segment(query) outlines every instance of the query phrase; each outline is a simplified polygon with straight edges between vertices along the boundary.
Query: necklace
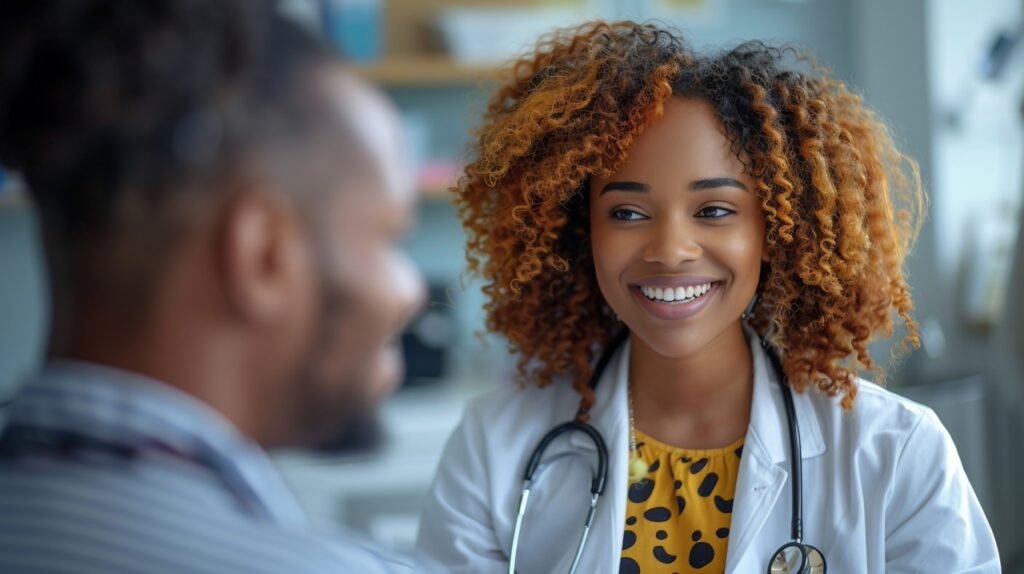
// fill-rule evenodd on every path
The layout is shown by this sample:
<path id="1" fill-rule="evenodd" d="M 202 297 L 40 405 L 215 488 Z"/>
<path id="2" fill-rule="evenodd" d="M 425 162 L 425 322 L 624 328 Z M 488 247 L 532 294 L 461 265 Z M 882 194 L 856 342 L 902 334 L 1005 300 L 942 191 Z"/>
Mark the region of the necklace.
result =
<path id="1" fill-rule="evenodd" d="M 631 484 L 645 480 L 649 472 L 648 466 L 638 452 L 636 441 L 631 380 L 628 385 L 627 392 L 630 449 L 629 454 L 629 479 Z"/>

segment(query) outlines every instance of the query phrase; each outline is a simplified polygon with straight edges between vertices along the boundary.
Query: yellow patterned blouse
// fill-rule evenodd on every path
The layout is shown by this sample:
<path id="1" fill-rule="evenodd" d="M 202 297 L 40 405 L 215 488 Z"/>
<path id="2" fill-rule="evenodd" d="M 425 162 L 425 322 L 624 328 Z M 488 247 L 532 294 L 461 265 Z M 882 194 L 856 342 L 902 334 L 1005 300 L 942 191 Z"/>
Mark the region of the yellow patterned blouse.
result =
<path id="1" fill-rule="evenodd" d="M 636 431 L 637 454 L 649 465 L 648 477 L 629 486 L 620 574 L 683 573 L 720 573 L 724 570 L 733 502 L 743 443 L 743 438 L 724 448 L 703 450 L 675 448 Z"/>

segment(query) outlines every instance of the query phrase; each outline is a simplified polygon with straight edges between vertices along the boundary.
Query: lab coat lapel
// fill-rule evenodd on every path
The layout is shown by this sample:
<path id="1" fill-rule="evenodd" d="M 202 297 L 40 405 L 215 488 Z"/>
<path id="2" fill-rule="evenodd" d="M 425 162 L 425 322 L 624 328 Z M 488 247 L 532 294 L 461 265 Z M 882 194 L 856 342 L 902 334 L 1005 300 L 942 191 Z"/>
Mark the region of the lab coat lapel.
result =
<path id="1" fill-rule="evenodd" d="M 784 488 L 789 488 L 790 462 L 788 424 L 781 390 L 775 370 L 756 336 L 750 335 L 754 372 L 754 382 L 751 418 L 742 454 L 734 502 L 725 572 L 734 572 L 761 533 L 776 508 Z M 824 445 L 818 420 L 808 397 L 804 394 L 794 393 L 794 402 L 799 423 L 803 460 L 824 454 Z M 773 526 L 786 529 L 779 536 L 789 540 L 789 512 L 787 507 L 785 514 L 787 520 L 773 522 Z M 770 555 L 754 560 L 759 568 L 766 568 Z"/>
<path id="2" fill-rule="evenodd" d="M 781 391 L 773 368 L 756 335 L 749 334 L 754 370 L 754 384 L 751 417 L 740 467 L 734 503 L 726 572 L 733 572 L 762 532 L 789 483 L 789 449 L 788 428 Z M 628 339 L 609 363 L 597 386 L 590 422 L 602 433 L 609 450 L 609 476 L 578 571 L 583 572 L 617 571 L 624 525 L 627 494 L 628 424 L 627 392 L 629 345 Z M 794 401 L 799 422 L 803 460 L 819 456 L 826 451 L 818 419 L 808 395 L 794 392 Z M 553 572 L 568 571 L 580 532 L 565 533 L 568 551 L 559 558 Z M 573 448 L 594 451 L 594 444 L 582 435 L 575 433 L 568 439 Z M 780 527 L 785 529 L 780 535 L 788 540 L 789 513 L 787 507 Z M 769 556 L 753 561 L 766 566 Z"/>
<path id="3" fill-rule="evenodd" d="M 590 422 L 603 436 L 609 451 L 608 477 L 604 492 L 599 502 L 589 539 L 582 555 L 578 572 L 617 572 L 625 518 L 625 508 L 627 479 L 628 439 L 626 427 L 628 418 L 627 389 L 630 344 L 628 338 L 608 364 L 595 389 L 595 403 L 592 409 Z M 574 448 L 595 450 L 593 443 L 577 432 L 569 439 Z M 570 553 L 562 558 L 553 572 L 568 572 L 574 555 Z M 575 550 L 579 532 L 566 534 L 573 537 L 571 547 Z"/>

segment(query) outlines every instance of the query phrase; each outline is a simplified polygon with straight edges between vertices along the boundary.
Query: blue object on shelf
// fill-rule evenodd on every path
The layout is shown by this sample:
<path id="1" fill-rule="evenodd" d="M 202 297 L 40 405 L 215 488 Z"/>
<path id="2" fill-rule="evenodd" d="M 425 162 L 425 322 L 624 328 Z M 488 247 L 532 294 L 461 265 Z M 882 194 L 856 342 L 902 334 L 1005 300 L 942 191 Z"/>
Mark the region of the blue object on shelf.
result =
<path id="1" fill-rule="evenodd" d="M 383 0 L 321 0 L 321 14 L 324 32 L 329 41 L 347 58 L 353 61 L 365 63 L 375 60 L 381 56 L 383 12 Z"/>

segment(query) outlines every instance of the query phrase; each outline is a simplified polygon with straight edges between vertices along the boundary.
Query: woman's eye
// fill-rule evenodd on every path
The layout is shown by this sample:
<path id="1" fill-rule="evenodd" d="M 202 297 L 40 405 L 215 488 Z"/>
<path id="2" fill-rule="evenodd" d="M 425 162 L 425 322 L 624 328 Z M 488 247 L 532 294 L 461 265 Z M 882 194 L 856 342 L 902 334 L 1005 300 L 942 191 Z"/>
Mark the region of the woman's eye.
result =
<path id="1" fill-rule="evenodd" d="M 620 221 L 635 221 L 643 219 L 647 217 L 635 210 L 626 208 L 620 208 L 612 211 L 611 215 L 613 219 Z"/>
<path id="2" fill-rule="evenodd" d="M 733 211 L 723 207 L 715 206 L 710 206 L 704 208 L 697 212 L 696 216 L 703 218 L 720 218 L 734 213 Z"/>

